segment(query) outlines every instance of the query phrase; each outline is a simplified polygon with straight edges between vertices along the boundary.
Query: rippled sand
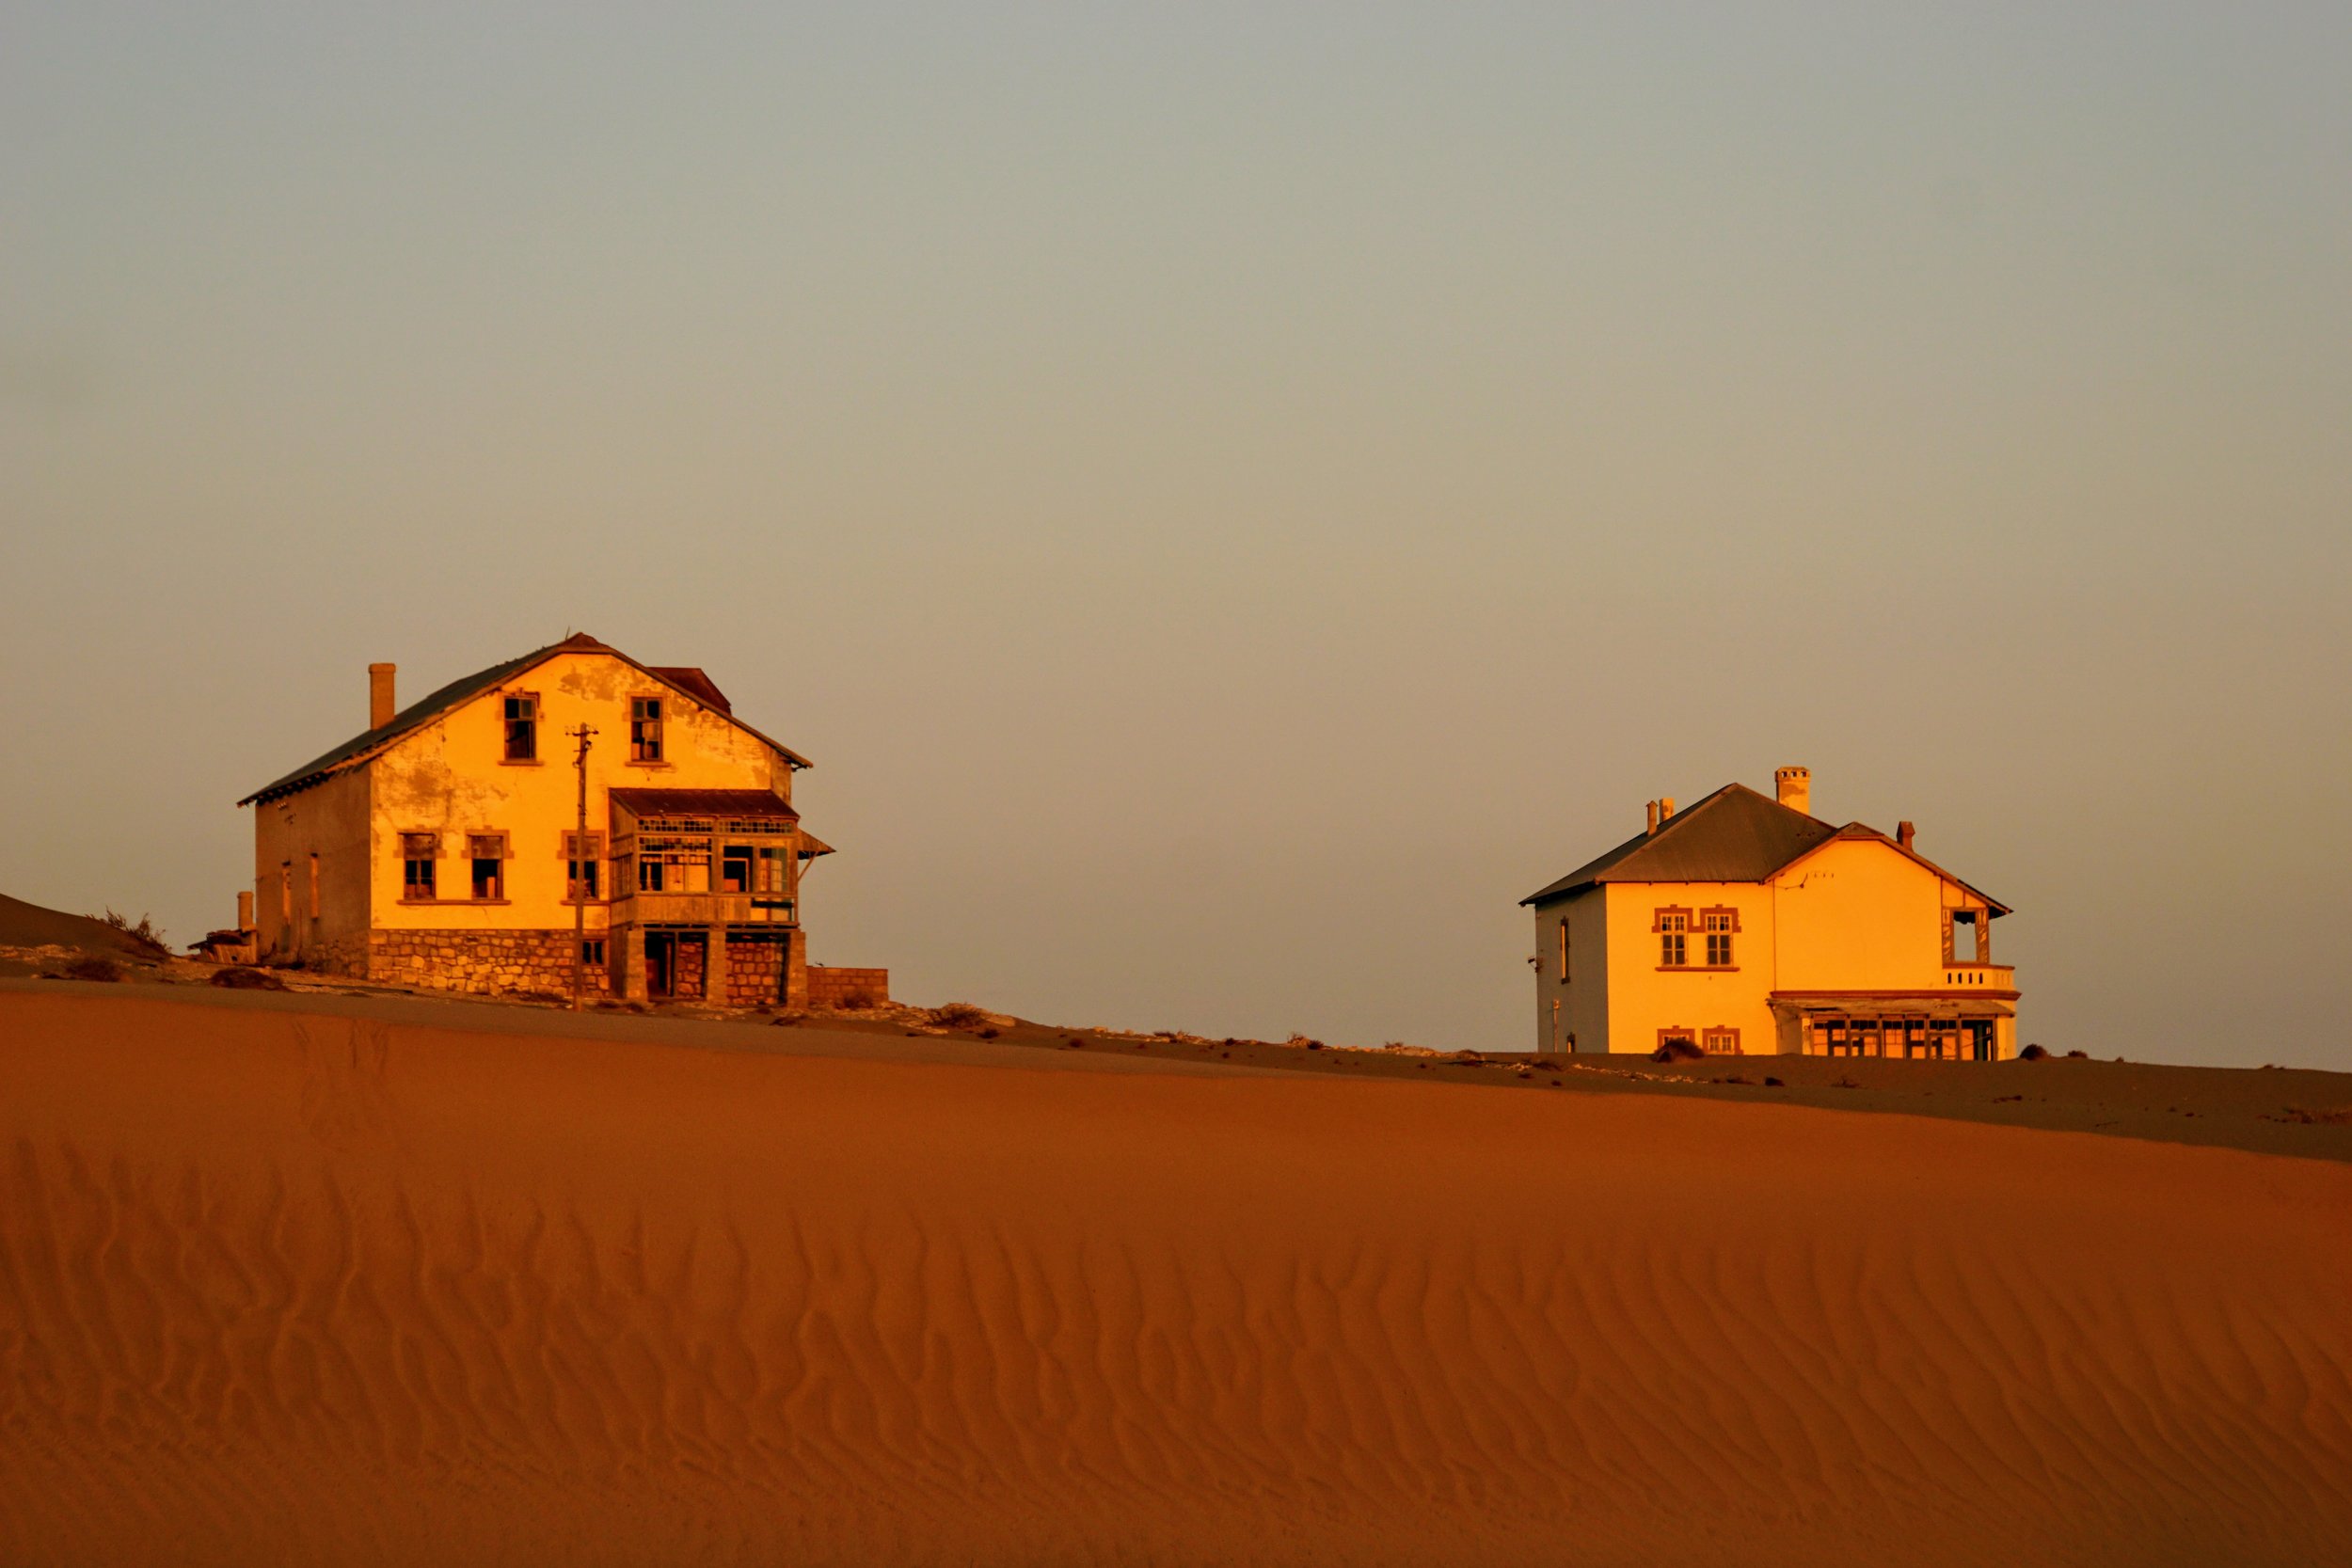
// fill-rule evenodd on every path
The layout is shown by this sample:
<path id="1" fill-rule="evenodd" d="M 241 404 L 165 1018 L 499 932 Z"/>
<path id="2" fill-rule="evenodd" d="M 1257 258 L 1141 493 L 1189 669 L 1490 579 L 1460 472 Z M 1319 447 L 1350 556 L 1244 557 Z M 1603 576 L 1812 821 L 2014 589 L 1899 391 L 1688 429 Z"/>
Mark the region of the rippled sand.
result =
<path id="1" fill-rule="evenodd" d="M 2333 1163 L 1897 1117 L 1620 1095 L 1521 1095 L 1439 1085 L 1097 1070 L 748 1054 L 136 1002 L 0 995 L 0 1563 L 2312 1563 L 2352 1560 L 2352 1168 Z"/>

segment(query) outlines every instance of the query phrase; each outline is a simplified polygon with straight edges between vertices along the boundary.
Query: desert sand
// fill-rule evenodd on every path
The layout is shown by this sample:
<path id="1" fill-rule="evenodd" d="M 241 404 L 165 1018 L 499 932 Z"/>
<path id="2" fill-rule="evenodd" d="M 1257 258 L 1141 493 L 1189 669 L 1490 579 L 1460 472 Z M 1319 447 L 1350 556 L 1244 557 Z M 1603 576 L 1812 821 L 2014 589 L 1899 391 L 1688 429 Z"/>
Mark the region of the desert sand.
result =
<path id="1" fill-rule="evenodd" d="M 0 992 L 0 1563 L 2317 1563 L 2352 1558 L 2352 1164 L 2171 1142 L 1673 1092 L 1500 1092 L 1471 1084 L 1109 1053 L 769 1033 L 760 1052 L 545 1025 L 532 1033 L 64 988 Z"/>

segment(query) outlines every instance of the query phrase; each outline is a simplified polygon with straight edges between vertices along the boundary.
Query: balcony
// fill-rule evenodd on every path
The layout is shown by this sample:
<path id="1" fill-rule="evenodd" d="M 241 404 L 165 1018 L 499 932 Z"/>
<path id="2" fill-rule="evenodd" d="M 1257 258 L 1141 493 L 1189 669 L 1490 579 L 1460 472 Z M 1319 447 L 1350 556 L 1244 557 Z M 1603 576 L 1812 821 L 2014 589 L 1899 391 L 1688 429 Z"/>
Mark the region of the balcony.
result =
<path id="1" fill-rule="evenodd" d="M 772 925 L 787 927 L 797 925 L 797 911 L 791 899 L 782 895 L 641 892 L 613 901 L 609 910 L 612 925 L 744 926 Z"/>
<path id="2" fill-rule="evenodd" d="M 2014 966 L 1983 964 L 1956 964 L 1944 966 L 1944 985 L 1947 990 L 1987 992 L 2010 992 L 2015 990 Z"/>

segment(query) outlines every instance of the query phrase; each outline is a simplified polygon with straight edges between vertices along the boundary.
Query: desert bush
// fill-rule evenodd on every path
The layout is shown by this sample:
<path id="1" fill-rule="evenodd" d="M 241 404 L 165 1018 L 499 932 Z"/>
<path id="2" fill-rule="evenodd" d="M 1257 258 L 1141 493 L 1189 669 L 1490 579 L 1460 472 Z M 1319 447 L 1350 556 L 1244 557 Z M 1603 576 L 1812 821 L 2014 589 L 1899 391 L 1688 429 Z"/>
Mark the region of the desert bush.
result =
<path id="1" fill-rule="evenodd" d="M 2081 1050 L 2070 1050 L 2064 1053 L 2068 1059 L 2088 1059 L 2088 1052 Z"/>
<path id="2" fill-rule="evenodd" d="M 1687 1037 L 1677 1036 L 1666 1038 L 1653 1053 L 1651 1060 L 1661 1063 L 1704 1060 L 1705 1053 L 1696 1042 Z"/>
<path id="3" fill-rule="evenodd" d="M 1785 1085 L 1785 1081 L 1775 1076 L 1767 1076 L 1763 1081 L 1764 1086 L 1781 1087 Z"/>
<path id="4" fill-rule="evenodd" d="M 1455 1064 L 1471 1067 L 1479 1067 L 1485 1065 L 1486 1059 L 1483 1054 L 1473 1050 L 1463 1050 L 1455 1053 L 1453 1059 Z"/>
<path id="5" fill-rule="evenodd" d="M 2047 1058 L 2048 1053 L 2037 1043 L 2029 1043 L 2019 1053 L 2020 1060 L 2038 1061 Z"/>
<path id="6" fill-rule="evenodd" d="M 120 982 L 124 978 L 121 967 L 112 959 L 94 956 L 85 956 L 67 961 L 58 972 L 61 977 L 82 981 L 107 983 Z"/>
<path id="7" fill-rule="evenodd" d="M 154 925 L 151 916 L 144 912 L 135 924 L 110 907 L 98 918 L 104 924 L 159 955 L 168 956 L 170 950 L 166 942 L 163 930 Z"/>
<path id="8" fill-rule="evenodd" d="M 980 1007 L 967 1002 L 951 1002 L 932 1010 L 931 1019 L 934 1023 L 950 1028 L 972 1028 L 986 1024 L 989 1016 Z"/>
<path id="9" fill-rule="evenodd" d="M 216 971 L 209 981 L 212 985 L 228 989 L 244 989 L 282 990 L 286 989 L 282 980 L 266 971 L 244 966 L 232 966 Z"/>

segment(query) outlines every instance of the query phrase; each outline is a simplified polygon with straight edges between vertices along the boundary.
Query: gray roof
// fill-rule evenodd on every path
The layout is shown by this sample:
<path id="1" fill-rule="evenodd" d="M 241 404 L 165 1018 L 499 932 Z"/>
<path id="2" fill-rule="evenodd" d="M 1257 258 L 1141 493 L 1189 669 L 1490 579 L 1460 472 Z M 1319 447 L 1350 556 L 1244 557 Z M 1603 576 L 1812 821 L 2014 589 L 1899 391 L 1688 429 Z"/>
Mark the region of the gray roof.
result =
<path id="1" fill-rule="evenodd" d="M 2010 912 L 2007 907 L 1881 833 L 1857 822 L 1837 828 L 1735 783 L 1728 784 L 1668 818 L 1654 833 L 1640 833 L 1519 902 L 1539 906 L 1603 883 L 1760 882 L 1835 838 L 1878 841 L 1983 898 L 1995 915 Z"/>
<path id="2" fill-rule="evenodd" d="M 305 789 L 377 753 L 393 741 L 550 657 L 563 653 L 602 653 L 614 657 L 664 684 L 707 705 L 705 693 L 675 678 L 675 673 L 644 666 L 583 632 L 454 681 L 398 712 L 387 724 L 365 731 L 238 800 L 240 806 L 269 800 Z M 806 759 L 743 722 L 723 706 L 722 715 L 780 753 L 794 767 L 808 768 Z"/>
<path id="3" fill-rule="evenodd" d="M 1732 783 L 1668 818 L 1654 833 L 1640 833 L 1520 902 L 1539 905 L 1602 882 L 1760 882 L 1795 859 L 1836 835 L 1839 830 L 1740 784 Z"/>

